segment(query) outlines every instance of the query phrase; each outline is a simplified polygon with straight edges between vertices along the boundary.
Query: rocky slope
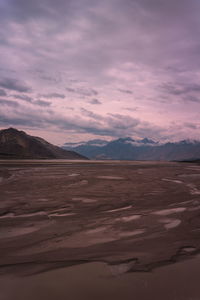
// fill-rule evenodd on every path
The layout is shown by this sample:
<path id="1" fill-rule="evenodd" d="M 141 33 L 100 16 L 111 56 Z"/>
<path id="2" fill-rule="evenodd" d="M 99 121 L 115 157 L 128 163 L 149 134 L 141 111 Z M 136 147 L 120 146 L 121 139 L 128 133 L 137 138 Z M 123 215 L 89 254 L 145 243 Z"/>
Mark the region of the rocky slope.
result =
<path id="1" fill-rule="evenodd" d="M 16 159 L 85 159 L 87 158 L 73 151 L 68 151 L 61 148 L 53 145 L 41 138 L 31 136 L 22 131 L 12 128 L 7 128 L 9 129 L 0 130 L 0 158 L 4 158 L 7 159 L 11 158 Z"/>

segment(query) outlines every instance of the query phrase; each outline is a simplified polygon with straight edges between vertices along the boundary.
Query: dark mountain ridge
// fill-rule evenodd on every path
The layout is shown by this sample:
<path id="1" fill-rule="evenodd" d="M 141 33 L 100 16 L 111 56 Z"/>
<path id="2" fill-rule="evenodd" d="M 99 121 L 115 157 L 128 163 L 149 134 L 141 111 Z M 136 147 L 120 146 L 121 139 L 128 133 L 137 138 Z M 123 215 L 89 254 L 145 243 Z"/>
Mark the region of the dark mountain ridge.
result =
<path id="1" fill-rule="evenodd" d="M 7 128 L 9 129 L 0 130 L 0 158 L 9 159 L 9 158 L 18 159 L 85 159 L 87 158 L 73 151 L 68 151 L 59 147 L 53 145 L 49 143 L 43 139 L 39 137 L 30 136 L 23 131 L 20 131 L 14 128 Z"/>
<path id="2" fill-rule="evenodd" d="M 185 140 L 178 142 L 170 142 L 161 144 L 150 139 L 146 138 L 139 140 L 135 140 L 129 137 L 124 138 L 120 138 L 106 143 L 104 140 L 104 146 L 94 145 L 89 142 L 91 141 L 81 144 L 75 145 L 71 147 L 64 145 L 63 148 L 77 151 L 79 153 L 93 159 L 105 159 L 128 160 L 162 160 L 166 161 L 179 160 L 194 160 L 200 158 L 200 141 L 195 141 Z"/>

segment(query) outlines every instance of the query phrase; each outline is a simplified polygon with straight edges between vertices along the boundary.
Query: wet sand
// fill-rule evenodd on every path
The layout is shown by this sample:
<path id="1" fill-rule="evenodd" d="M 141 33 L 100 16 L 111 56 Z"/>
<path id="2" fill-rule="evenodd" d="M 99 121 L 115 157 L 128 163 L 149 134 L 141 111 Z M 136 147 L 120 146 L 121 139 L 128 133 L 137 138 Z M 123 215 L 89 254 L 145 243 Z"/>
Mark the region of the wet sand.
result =
<path id="1" fill-rule="evenodd" d="M 152 272 L 126 273 L 128 269 L 128 265 L 109 266 L 104 263 L 88 263 L 31 276 L 27 277 L 0 277 L 1 295 L 1 300 L 46 300 L 44 299 L 53 300 L 61 299 L 76 300 L 80 300 L 97 299 L 95 300 L 110 299 L 120 300 L 122 299 L 131 300 L 135 299 L 148 300 L 152 299 L 173 300 L 200 300 L 200 288 L 199 284 L 200 272 L 200 256 L 192 259 L 156 269 Z"/>
<path id="2" fill-rule="evenodd" d="M 198 254 L 200 250 L 200 166 L 191 164 L 152 162 L 117 162 L 63 161 L 0 161 L 0 168 L 0 289 L 5 300 L 46 299 L 95 299 L 170 299 L 200 299 L 200 292 L 197 281 L 199 277 L 200 264 Z"/>

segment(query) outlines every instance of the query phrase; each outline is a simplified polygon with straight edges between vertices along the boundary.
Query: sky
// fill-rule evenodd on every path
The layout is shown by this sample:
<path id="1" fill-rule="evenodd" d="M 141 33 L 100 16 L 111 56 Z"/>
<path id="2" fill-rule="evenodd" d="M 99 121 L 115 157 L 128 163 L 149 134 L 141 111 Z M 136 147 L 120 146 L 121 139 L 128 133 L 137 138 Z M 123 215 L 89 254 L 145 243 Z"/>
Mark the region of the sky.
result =
<path id="1" fill-rule="evenodd" d="M 200 139 L 200 0 L 58 0 L 0 0 L 0 129 L 14 127 L 30 134 L 42 137 L 55 144 L 60 145 L 69 142 L 84 141 L 97 138 L 110 140 L 122 137 L 142 138 L 146 137 L 159 141 L 175 141 L 183 139 Z"/>

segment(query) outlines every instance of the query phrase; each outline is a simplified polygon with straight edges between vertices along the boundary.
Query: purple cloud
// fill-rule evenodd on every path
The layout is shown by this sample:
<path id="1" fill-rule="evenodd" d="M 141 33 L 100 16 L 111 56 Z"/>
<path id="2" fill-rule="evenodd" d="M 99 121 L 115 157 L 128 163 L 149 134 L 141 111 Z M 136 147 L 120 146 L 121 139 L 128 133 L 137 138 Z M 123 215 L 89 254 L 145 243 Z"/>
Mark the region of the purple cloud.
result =
<path id="1" fill-rule="evenodd" d="M 92 139 L 104 134 L 110 138 L 125 135 L 137 135 L 141 138 L 145 136 L 152 137 L 156 135 L 160 138 L 200 138 L 197 132 L 200 106 L 200 63 L 199 59 L 200 41 L 199 31 L 200 21 L 199 14 L 200 2 L 196 0 L 165 0 L 112 0 L 108 1 L 86 0 L 69 1 L 63 0 L 54 1 L 50 0 L 39 1 L 9 0 L 0 2 L 0 35 L 1 47 L 0 89 L 1 103 L 4 110 L 1 114 L 1 125 L 10 124 L 13 117 L 13 125 L 29 126 L 51 130 L 52 125 L 58 132 L 54 136 L 55 140 L 62 139 L 62 130 L 70 133 L 70 139 L 81 140 L 88 134 Z M 26 114 L 22 113 L 22 107 Z"/>

